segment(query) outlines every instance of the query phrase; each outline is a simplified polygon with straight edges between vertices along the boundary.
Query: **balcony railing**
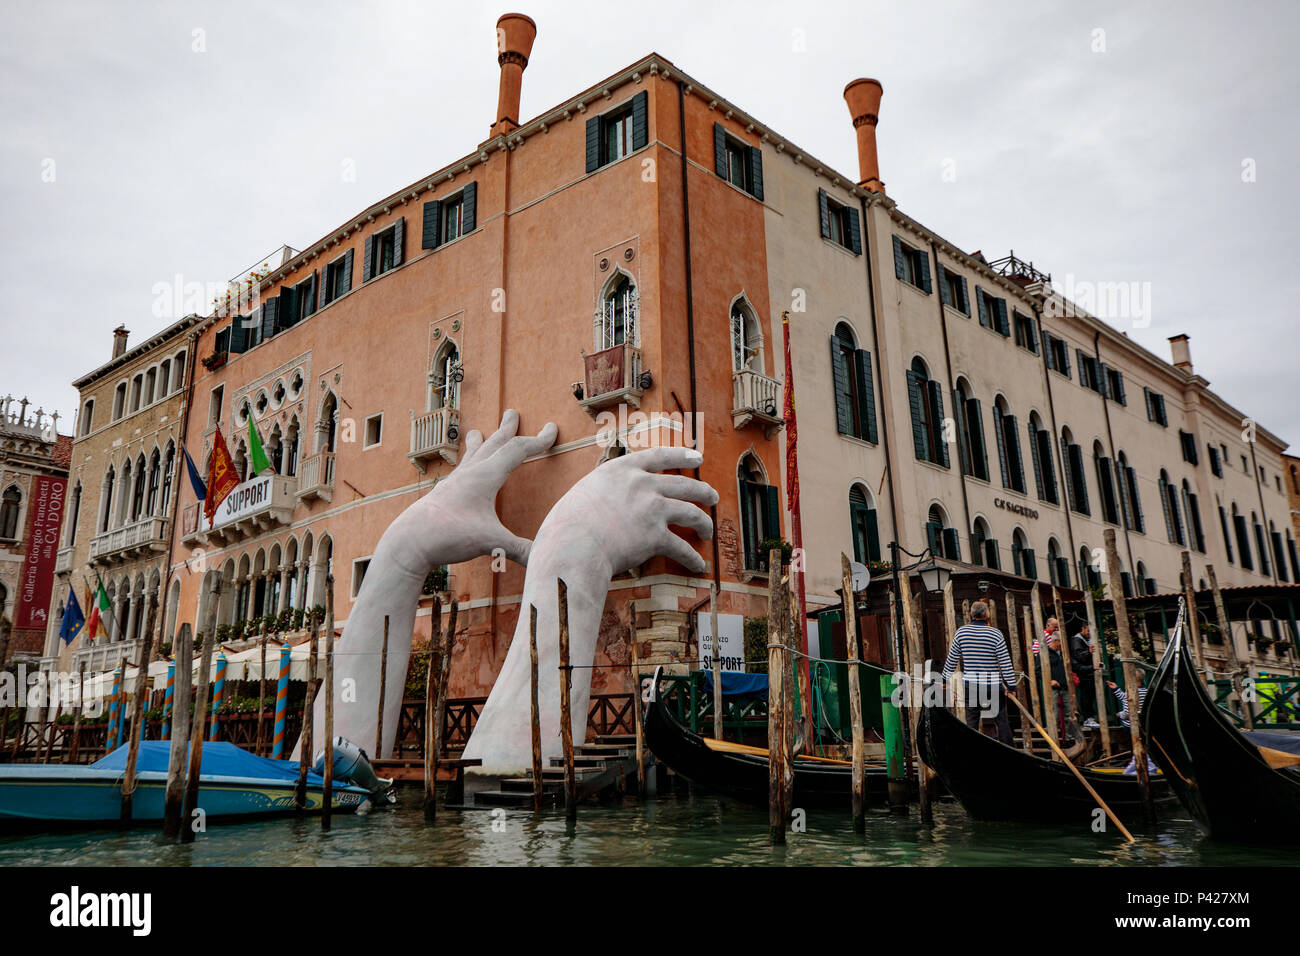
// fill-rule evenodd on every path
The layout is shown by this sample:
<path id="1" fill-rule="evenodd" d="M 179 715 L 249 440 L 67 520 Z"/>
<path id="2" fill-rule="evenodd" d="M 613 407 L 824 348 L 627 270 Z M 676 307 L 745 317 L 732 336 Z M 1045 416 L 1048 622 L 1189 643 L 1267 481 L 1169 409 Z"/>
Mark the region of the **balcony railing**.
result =
<path id="1" fill-rule="evenodd" d="M 71 570 L 74 548 L 70 546 L 62 548 L 58 551 L 56 559 L 55 570 L 56 574 L 68 573 Z"/>
<path id="2" fill-rule="evenodd" d="M 578 403 L 594 417 L 600 410 L 625 403 L 639 408 L 642 395 L 649 384 L 649 372 L 642 367 L 642 354 L 639 348 L 626 343 L 584 356 L 583 398 Z"/>
<path id="3" fill-rule="evenodd" d="M 423 471 L 425 462 L 440 457 L 449 464 L 453 465 L 457 463 L 460 444 L 460 411 L 455 408 L 445 406 L 441 408 L 412 415 L 409 459 Z"/>
<path id="4" fill-rule="evenodd" d="M 169 538 L 169 518 L 149 517 L 117 529 L 99 534 L 91 540 L 89 551 L 89 563 L 109 563 L 128 560 L 150 552 L 166 552 Z"/>
<path id="5" fill-rule="evenodd" d="M 744 428 L 752 422 L 762 423 L 769 439 L 782 424 L 781 409 L 782 391 L 780 382 L 754 370 L 746 368 L 733 372 L 733 424 L 736 429 Z"/>
<path id="6" fill-rule="evenodd" d="M 335 453 L 331 451 L 325 451 L 302 460 L 299 471 L 297 495 L 300 499 L 307 500 L 317 498 L 326 501 L 331 500 L 334 481 Z"/>
<path id="7" fill-rule="evenodd" d="M 273 527 L 291 522 L 296 500 L 295 495 L 297 479 L 292 476 L 266 474 L 248 480 L 235 487 L 217 508 L 210 527 L 198 503 L 186 507 L 182 514 L 182 534 L 184 542 L 191 546 L 212 542 L 228 542 L 260 533 Z"/>

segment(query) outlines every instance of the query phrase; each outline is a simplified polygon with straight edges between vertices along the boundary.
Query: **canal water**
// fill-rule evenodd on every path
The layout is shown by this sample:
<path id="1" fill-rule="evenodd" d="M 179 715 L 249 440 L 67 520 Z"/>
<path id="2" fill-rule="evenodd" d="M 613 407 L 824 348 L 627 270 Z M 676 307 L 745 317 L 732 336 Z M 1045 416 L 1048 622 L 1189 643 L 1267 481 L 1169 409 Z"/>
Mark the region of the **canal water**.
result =
<path id="1" fill-rule="evenodd" d="M 664 796 L 642 804 L 630 799 L 583 807 L 570 833 L 561 811 L 533 812 L 443 809 L 434 827 L 425 826 L 416 789 L 399 790 L 399 805 L 365 815 L 335 815 L 331 833 L 322 834 L 318 818 L 285 818 L 248 823 L 210 826 L 192 845 L 159 846 L 155 829 L 77 831 L 29 836 L 0 833 L 0 865 L 79 866 L 554 865 L 736 866 L 740 865 L 855 866 L 1104 865 L 1181 866 L 1296 865 L 1296 851 L 1237 847 L 1207 842 L 1186 816 L 1169 817 L 1151 832 L 1133 831 L 1138 844 L 1128 848 L 1114 831 L 1098 834 L 1085 827 L 1043 827 L 973 822 L 956 804 L 937 803 L 933 828 L 879 810 L 869 816 L 866 837 L 854 837 L 847 813 L 810 813 L 805 833 L 791 833 L 784 848 L 769 845 L 766 812 L 711 796 Z"/>

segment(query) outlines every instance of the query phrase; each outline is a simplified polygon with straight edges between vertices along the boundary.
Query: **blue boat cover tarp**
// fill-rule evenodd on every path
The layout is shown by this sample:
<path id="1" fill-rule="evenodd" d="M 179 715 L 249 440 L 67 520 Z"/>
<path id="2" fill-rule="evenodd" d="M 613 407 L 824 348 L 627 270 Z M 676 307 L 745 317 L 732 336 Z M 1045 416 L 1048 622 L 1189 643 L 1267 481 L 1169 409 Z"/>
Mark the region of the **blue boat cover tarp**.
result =
<path id="1" fill-rule="evenodd" d="M 768 690 L 768 675 L 737 672 L 722 672 L 721 676 L 722 692 L 724 697 L 752 697 L 766 701 Z M 713 676 L 710 670 L 703 671 L 705 689 L 710 695 L 713 690 Z"/>
<path id="2" fill-rule="evenodd" d="M 205 776 L 229 776 L 281 781 L 297 781 L 300 765 L 293 761 L 280 760 L 258 756 L 228 742 L 205 742 L 202 749 L 201 774 Z M 167 772 L 171 745 L 169 741 L 141 741 L 136 768 L 141 772 Z M 127 764 L 128 748 L 123 745 L 89 766 L 93 769 L 115 770 L 124 773 Z M 324 783 L 318 775 L 309 771 L 307 783 L 318 785 Z"/>
<path id="3" fill-rule="evenodd" d="M 1249 739 L 1253 744 L 1292 754 L 1300 754 L 1300 735 L 1277 732 L 1261 731 L 1242 731 L 1243 735 Z"/>

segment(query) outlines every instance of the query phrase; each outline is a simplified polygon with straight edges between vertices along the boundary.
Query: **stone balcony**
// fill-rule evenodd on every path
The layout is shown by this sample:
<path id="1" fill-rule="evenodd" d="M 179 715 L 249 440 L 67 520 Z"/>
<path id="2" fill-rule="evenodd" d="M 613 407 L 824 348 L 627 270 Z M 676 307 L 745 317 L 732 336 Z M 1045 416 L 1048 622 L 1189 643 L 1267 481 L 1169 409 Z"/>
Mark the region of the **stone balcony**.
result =
<path id="1" fill-rule="evenodd" d="M 751 369 L 742 369 L 733 373 L 733 426 L 738 430 L 756 422 L 763 426 L 767 437 L 771 438 L 783 423 L 781 412 L 782 387 L 779 381 Z"/>
<path id="2" fill-rule="evenodd" d="M 296 494 L 298 498 L 304 500 L 319 499 L 327 502 L 331 500 L 334 483 L 335 455 L 333 451 L 324 451 L 302 460 L 299 469 Z"/>
<path id="3" fill-rule="evenodd" d="M 165 553 L 170 539 L 170 518 L 148 517 L 116 529 L 97 535 L 91 540 L 88 559 L 90 564 L 106 565 L 127 561 L 153 553 Z"/>
<path id="4" fill-rule="evenodd" d="M 460 411 L 449 406 L 412 415 L 409 460 L 423 471 L 430 460 L 440 458 L 453 466 L 458 462 L 460 444 Z"/>
<path id="5" fill-rule="evenodd" d="M 639 348 L 625 343 L 584 357 L 584 380 L 581 384 L 580 406 L 594 417 L 602 410 L 625 403 L 639 408 L 642 396 L 652 383 L 650 372 L 642 367 L 642 354 Z"/>
<path id="6" fill-rule="evenodd" d="M 201 505 L 196 503 L 185 508 L 182 519 L 182 539 L 187 546 L 222 545 L 260 534 L 277 526 L 290 524 L 297 499 L 296 494 L 299 478 L 267 474 L 241 483 L 220 504 L 210 527 L 202 512 Z"/>

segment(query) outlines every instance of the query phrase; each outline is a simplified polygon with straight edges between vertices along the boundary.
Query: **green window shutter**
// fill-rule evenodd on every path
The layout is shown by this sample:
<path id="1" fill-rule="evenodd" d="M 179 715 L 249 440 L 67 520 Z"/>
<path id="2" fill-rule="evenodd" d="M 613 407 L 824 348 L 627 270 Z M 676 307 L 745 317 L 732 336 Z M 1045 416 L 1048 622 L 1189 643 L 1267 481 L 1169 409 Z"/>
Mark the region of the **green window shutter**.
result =
<path id="1" fill-rule="evenodd" d="M 989 480 L 989 470 L 987 458 L 987 447 L 982 416 L 982 406 L 978 399 L 971 399 L 971 406 L 968 410 L 967 417 L 972 424 L 971 430 L 973 474 L 983 480 Z"/>
<path id="2" fill-rule="evenodd" d="M 968 294 L 968 287 L 965 277 L 958 276 L 958 290 L 959 300 L 958 307 L 965 315 L 970 316 L 970 306 Z"/>
<path id="3" fill-rule="evenodd" d="M 937 263 L 937 276 L 941 299 L 943 304 L 951 307 L 955 307 L 947 279 L 947 274 L 945 268 L 941 263 Z"/>
<path id="4" fill-rule="evenodd" d="M 1143 387 L 1145 405 L 1147 416 L 1149 421 L 1153 421 L 1155 417 L 1152 400 L 1152 393 L 1150 387 Z"/>
<path id="5" fill-rule="evenodd" d="M 830 225 L 830 218 L 828 195 L 823 189 L 818 189 L 818 202 L 820 233 L 821 237 L 828 239 L 831 237 Z"/>
<path id="6" fill-rule="evenodd" d="M 1033 549 L 1026 548 L 1021 551 L 1022 576 L 1032 579 L 1037 579 L 1036 563 L 1035 554 Z"/>
<path id="7" fill-rule="evenodd" d="M 1010 473 L 1008 465 L 1005 432 L 1003 425 L 1003 416 L 1000 409 L 995 405 L 993 411 L 997 447 L 1001 472 L 1002 484 L 1004 488 L 1010 488 Z"/>
<path id="8" fill-rule="evenodd" d="M 395 267 L 401 265 L 404 261 L 405 235 L 405 217 L 398 217 L 393 228 L 393 241 L 394 245 L 393 266 Z"/>
<path id="9" fill-rule="evenodd" d="M 248 333 L 249 317 L 237 315 L 232 321 L 229 327 L 229 353 L 236 354 L 245 352 L 248 347 Z M 265 303 L 261 308 L 265 310 Z"/>
<path id="10" fill-rule="evenodd" d="M 984 542 L 985 558 L 985 565 L 992 570 L 1000 570 L 1000 562 L 999 545 L 996 539 L 989 538 Z"/>
<path id="11" fill-rule="evenodd" d="M 334 292 L 333 298 L 336 299 L 350 291 L 352 287 L 352 280 L 354 261 L 354 249 L 350 249 L 345 253 L 342 272 L 341 289 Z"/>
<path id="12" fill-rule="evenodd" d="M 1018 423 L 1015 416 L 1006 416 L 1004 427 L 1009 438 L 1009 446 L 1008 450 L 1010 458 L 1009 468 L 1012 482 L 1011 487 L 1021 493 L 1027 493 L 1023 465 L 1023 460 L 1018 428 Z"/>
<path id="13" fill-rule="evenodd" d="M 441 210 L 441 202 L 437 200 L 432 200 L 425 203 L 423 207 L 422 236 L 422 249 L 436 249 L 440 244 Z"/>
<path id="14" fill-rule="evenodd" d="M 959 468 L 962 474 L 972 474 L 971 453 L 969 438 L 969 430 L 965 405 L 959 390 L 954 389 L 951 396 L 953 401 L 958 450 Z"/>
<path id="15" fill-rule="evenodd" d="M 1225 546 L 1227 558 L 1231 564 L 1234 560 L 1232 538 L 1229 530 L 1226 512 L 1222 506 L 1219 506 L 1218 510 L 1221 526 L 1221 530 Z"/>
<path id="16" fill-rule="evenodd" d="M 1067 378 L 1071 376 L 1071 368 L 1070 364 L 1069 351 L 1068 347 L 1063 346 L 1061 353 L 1063 364 L 1061 371 Z"/>
<path id="17" fill-rule="evenodd" d="M 938 523 L 932 522 L 927 522 L 925 526 L 927 541 L 927 545 L 931 552 L 937 555 L 942 555 L 942 535 L 943 529 Z"/>
<path id="18" fill-rule="evenodd" d="M 475 230 L 477 226 L 477 182 L 471 182 L 464 188 L 462 203 L 462 235 L 467 234 Z"/>
<path id="19" fill-rule="evenodd" d="M 853 418 L 851 380 L 848 359 L 840 339 L 833 335 L 830 340 L 833 384 L 835 399 L 837 430 L 840 434 L 853 435 Z"/>
<path id="20" fill-rule="evenodd" d="M 758 550 L 757 530 L 752 506 L 751 483 L 741 478 L 739 488 L 743 558 L 744 566 L 752 569 L 758 566 L 756 562 Z"/>
<path id="21" fill-rule="evenodd" d="M 945 528 L 943 531 L 943 543 L 945 556 L 955 561 L 961 561 L 961 551 L 959 537 L 956 528 Z"/>
<path id="22" fill-rule="evenodd" d="M 642 91 L 634 96 L 632 100 L 632 149 L 638 150 L 646 146 L 648 141 L 648 92 Z"/>
<path id="23" fill-rule="evenodd" d="M 1005 299 L 996 299 L 994 303 L 997 323 L 997 330 L 1005 337 L 1010 337 L 1010 328 L 1006 303 Z"/>
<path id="24" fill-rule="evenodd" d="M 933 292 L 932 287 L 929 254 L 922 250 L 918 250 L 917 256 L 920 268 L 920 276 L 921 288 L 924 292 L 929 293 Z"/>
<path id="25" fill-rule="evenodd" d="M 936 455 L 933 461 L 945 467 L 950 467 L 950 458 L 947 443 L 944 439 L 944 410 L 942 394 L 942 389 L 937 381 L 931 380 L 928 384 L 932 416 L 931 420 L 934 434 L 932 439 Z"/>
<path id="26" fill-rule="evenodd" d="M 1034 424 L 1031 420 L 1028 424 L 1028 432 L 1030 440 L 1031 456 L 1036 488 L 1037 497 L 1041 500 L 1046 500 L 1043 478 L 1043 467 L 1040 458 L 1037 436 Z"/>
<path id="27" fill-rule="evenodd" d="M 1129 481 L 1130 501 L 1134 512 L 1135 530 L 1141 533 L 1145 533 L 1144 516 L 1140 498 L 1140 494 L 1135 470 L 1131 466 L 1127 470 L 1127 480 Z"/>
<path id="28" fill-rule="evenodd" d="M 877 426 L 874 399 L 873 375 L 870 353 L 860 349 L 853 352 L 856 365 L 859 433 L 858 437 L 873 443 L 877 442 Z"/>
<path id="29" fill-rule="evenodd" d="M 865 511 L 865 519 L 868 549 L 867 555 L 868 561 L 881 561 L 881 552 L 876 510 L 868 507 Z"/>
<path id="30" fill-rule="evenodd" d="M 598 116 L 587 119 L 585 131 L 585 171 L 589 173 L 593 172 L 601 166 L 601 120 Z"/>
<path id="31" fill-rule="evenodd" d="M 764 526 L 763 531 L 766 536 L 777 539 L 782 538 L 781 529 L 779 491 L 777 486 L 763 486 L 764 502 Z"/>
<path id="32" fill-rule="evenodd" d="M 848 221 L 847 225 L 848 233 L 849 249 L 856 255 L 862 255 L 862 241 L 859 210 L 850 206 L 845 209 Z"/>
<path id="33" fill-rule="evenodd" d="M 270 298 L 262 307 L 261 326 L 261 336 L 264 341 L 274 336 L 276 329 L 276 318 L 280 311 L 280 305 L 286 303 L 290 306 L 285 311 L 292 314 L 293 288 L 285 288 L 278 297 Z"/>
<path id="34" fill-rule="evenodd" d="M 761 148 L 750 146 L 747 153 L 748 161 L 749 182 L 751 187 L 751 194 L 761 202 L 764 198 L 764 183 Z"/>
<path id="35" fill-rule="evenodd" d="M 1162 477 L 1158 482 L 1158 488 L 1162 503 L 1163 512 L 1167 533 L 1167 538 L 1170 543 L 1175 542 L 1174 528 L 1170 508 L 1169 487 Z"/>
<path id="36" fill-rule="evenodd" d="M 373 276 L 373 257 L 374 241 L 375 237 L 372 235 L 366 238 L 364 242 L 363 261 L 363 283 L 369 281 Z"/>
<path id="37" fill-rule="evenodd" d="M 982 533 L 973 529 L 970 536 L 972 563 L 979 565 L 983 563 L 985 551 L 984 546 L 985 539 Z"/>
<path id="38" fill-rule="evenodd" d="M 906 281 L 907 274 L 904 248 L 901 240 L 896 234 L 892 238 L 896 278 L 902 281 Z"/>
<path id="39" fill-rule="evenodd" d="M 1058 504 L 1060 500 L 1057 483 L 1057 476 L 1054 465 L 1053 454 L 1053 445 L 1050 434 L 1046 429 L 1040 429 L 1038 433 L 1038 448 L 1043 470 L 1044 485 L 1047 492 L 1047 500 L 1054 504 Z"/>
<path id="40" fill-rule="evenodd" d="M 716 174 L 724 179 L 728 179 L 726 144 L 726 137 L 725 132 L 721 124 L 715 122 L 714 127 L 715 169 Z"/>
<path id="41" fill-rule="evenodd" d="M 321 275 L 320 270 L 314 270 L 308 290 L 307 299 L 303 314 L 306 315 L 314 314 L 317 310 L 318 306 Z"/>
<path id="42" fill-rule="evenodd" d="M 1078 506 L 1076 510 L 1085 515 L 1090 515 L 1090 507 L 1081 446 L 1073 443 L 1070 447 L 1071 458 L 1072 478 L 1075 483 L 1076 492 L 1078 500 Z"/>
<path id="43" fill-rule="evenodd" d="M 930 437 L 925 420 L 924 403 L 926 399 L 923 394 L 924 388 L 923 380 L 912 369 L 906 372 L 915 455 L 918 460 L 931 461 L 930 446 Z"/>
<path id="44" fill-rule="evenodd" d="M 988 310 L 988 300 L 982 289 L 976 286 L 976 299 L 978 311 L 978 319 L 981 326 L 987 328 L 991 327 L 991 323 Z"/>
<path id="45" fill-rule="evenodd" d="M 1051 334 L 1044 329 L 1042 332 L 1042 350 L 1047 366 L 1049 370 L 1056 370 L 1055 355 L 1051 346 L 1052 338 Z"/>

